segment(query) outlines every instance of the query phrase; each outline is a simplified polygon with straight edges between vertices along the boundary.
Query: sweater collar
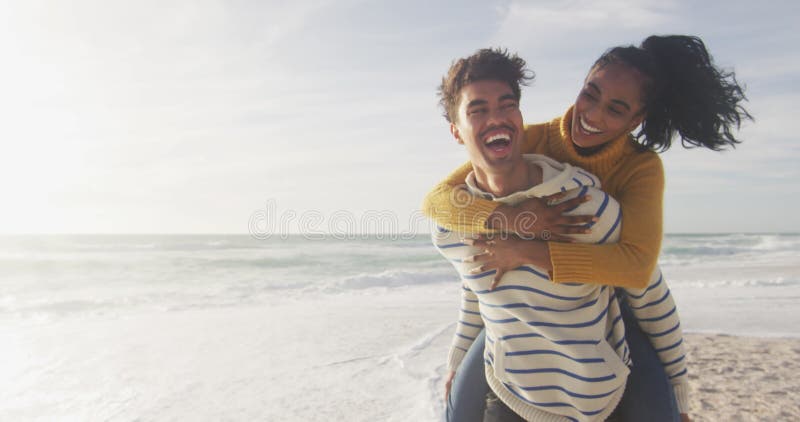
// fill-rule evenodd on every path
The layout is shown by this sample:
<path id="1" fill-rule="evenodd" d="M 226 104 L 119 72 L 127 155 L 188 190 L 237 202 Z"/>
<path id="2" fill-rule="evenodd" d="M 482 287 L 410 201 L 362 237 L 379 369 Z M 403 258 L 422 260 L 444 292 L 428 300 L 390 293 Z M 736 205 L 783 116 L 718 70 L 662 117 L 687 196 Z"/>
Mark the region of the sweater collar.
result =
<path id="1" fill-rule="evenodd" d="M 562 163 L 544 155 L 534 154 L 523 154 L 523 159 L 531 166 L 538 166 L 542 171 L 542 182 L 527 189 L 515 192 L 503 197 L 497 197 L 492 194 L 481 189 L 478 185 L 474 170 L 467 175 L 465 182 L 469 191 L 476 196 L 510 205 L 516 205 L 528 198 L 535 197 L 542 197 L 582 187 L 586 182 L 579 182 L 577 172 L 581 170 L 567 163 Z M 583 177 L 589 177 L 593 186 L 596 181 L 583 171 Z"/>
<path id="2" fill-rule="evenodd" d="M 608 173 L 612 167 L 616 164 L 623 155 L 626 155 L 634 150 L 634 143 L 631 138 L 630 134 L 625 134 L 617 138 L 610 141 L 598 152 L 587 156 L 583 156 L 579 154 L 571 138 L 571 127 L 573 115 L 573 106 L 571 106 L 558 123 L 561 137 L 550 137 L 550 147 L 558 156 L 558 158 L 595 173 L 599 175 Z"/>

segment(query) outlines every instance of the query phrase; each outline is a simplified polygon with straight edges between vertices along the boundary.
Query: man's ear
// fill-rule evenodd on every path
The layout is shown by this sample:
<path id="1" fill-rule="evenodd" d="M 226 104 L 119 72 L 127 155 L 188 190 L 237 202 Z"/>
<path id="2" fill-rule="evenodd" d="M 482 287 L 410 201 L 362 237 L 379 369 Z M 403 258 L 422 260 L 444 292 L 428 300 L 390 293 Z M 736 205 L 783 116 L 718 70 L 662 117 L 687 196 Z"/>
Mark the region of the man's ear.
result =
<path id="1" fill-rule="evenodd" d="M 464 144 L 464 141 L 461 139 L 459 131 L 455 123 L 451 123 L 450 126 L 450 131 L 453 136 L 459 144 Z"/>

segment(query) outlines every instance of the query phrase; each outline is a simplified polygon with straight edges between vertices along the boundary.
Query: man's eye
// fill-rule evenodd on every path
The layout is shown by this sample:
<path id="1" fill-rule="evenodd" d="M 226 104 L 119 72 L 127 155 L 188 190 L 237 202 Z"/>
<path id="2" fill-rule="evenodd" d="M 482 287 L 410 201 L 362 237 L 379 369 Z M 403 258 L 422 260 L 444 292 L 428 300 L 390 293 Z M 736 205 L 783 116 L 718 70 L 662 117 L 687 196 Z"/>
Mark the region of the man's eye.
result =
<path id="1" fill-rule="evenodd" d="M 482 114 L 486 112 L 487 110 L 484 108 L 479 108 L 477 109 L 473 109 L 467 114 Z"/>

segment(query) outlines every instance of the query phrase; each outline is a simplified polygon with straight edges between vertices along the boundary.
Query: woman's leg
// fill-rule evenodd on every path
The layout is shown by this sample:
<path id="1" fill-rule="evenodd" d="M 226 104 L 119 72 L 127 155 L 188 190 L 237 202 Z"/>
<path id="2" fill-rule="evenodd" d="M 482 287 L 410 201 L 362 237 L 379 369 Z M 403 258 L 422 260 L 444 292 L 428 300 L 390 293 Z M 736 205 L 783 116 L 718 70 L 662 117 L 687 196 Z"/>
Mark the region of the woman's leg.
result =
<path id="1" fill-rule="evenodd" d="M 482 422 L 487 394 L 490 390 L 485 378 L 484 357 L 485 333 L 483 329 L 473 343 L 462 361 L 456 373 L 447 402 L 446 416 L 448 422 Z"/>
<path id="2" fill-rule="evenodd" d="M 624 394 L 615 412 L 624 421 L 672 422 L 681 420 L 679 414 L 674 392 L 661 362 L 648 337 L 640 328 L 625 299 L 619 294 L 619 301 L 625 326 L 627 343 L 633 363 Z"/>

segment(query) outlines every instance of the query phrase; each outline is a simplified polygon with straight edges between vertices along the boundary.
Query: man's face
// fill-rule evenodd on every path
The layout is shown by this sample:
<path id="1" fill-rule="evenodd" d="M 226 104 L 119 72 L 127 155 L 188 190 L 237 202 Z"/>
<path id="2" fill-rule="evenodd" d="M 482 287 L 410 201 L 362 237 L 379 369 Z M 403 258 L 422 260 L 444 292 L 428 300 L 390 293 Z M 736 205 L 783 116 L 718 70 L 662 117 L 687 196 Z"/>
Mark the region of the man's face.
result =
<path id="1" fill-rule="evenodd" d="M 461 89 L 456 119 L 451 125 L 451 131 L 458 142 L 466 146 L 473 167 L 487 173 L 500 173 L 508 169 L 521 158 L 521 141 L 523 134 L 523 122 L 518 102 L 510 86 L 504 82 L 493 80 L 483 80 L 471 83 Z"/>

